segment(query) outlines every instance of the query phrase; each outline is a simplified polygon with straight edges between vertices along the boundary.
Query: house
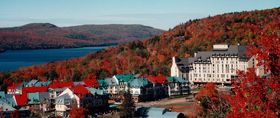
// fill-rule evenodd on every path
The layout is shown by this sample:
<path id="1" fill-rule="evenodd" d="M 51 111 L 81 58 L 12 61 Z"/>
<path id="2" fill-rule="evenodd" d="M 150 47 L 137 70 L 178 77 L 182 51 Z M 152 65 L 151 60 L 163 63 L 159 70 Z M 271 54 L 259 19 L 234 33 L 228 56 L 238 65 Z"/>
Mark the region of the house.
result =
<path id="1" fill-rule="evenodd" d="M 168 85 L 168 94 L 169 96 L 178 95 L 185 95 L 190 94 L 190 87 L 188 85 L 188 81 L 178 77 L 167 77 Z"/>
<path id="2" fill-rule="evenodd" d="M 129 86 L 130 92 L 132 95 L 132 99 L 133 97 L 134 102 L 144 101 L 148 100 L 152 95 L 153 97 L 153 93 L 152 89 L 153 85 L 150 81 L 149 82 L 147 78 L 134 78 L 129 81 Z"/>
<path id="3" fill-rule="evenodd" d="M 69 110 L 73 107 L 78 107 L 79 109 L 80 105 L 80 98 L 76 95 L 75 95 L 73 91 L 68 88 L 64 90 L 60 95 L 55 98 L 55 115 L 57 116 L 68 117 L 69 115 Z"/>
<path id="4" fill-rule="evenodd" d="M 28 103 L 29 107 L 38 111 L 42 111 L 44 112 L 52 110 L 51 104 L 49 100 L 51 99 L 49 99 L 50 97 L 49 92 L 36 92 L 32 93 L 28 93 Z"/>
<path id="5" fill-rule="evenodd" d="M 151 82 L 153 86 L 152 85 L 151 91 L 153 91 L 153 97 L 152 95 L 151 99 L 155 100 L 164 98 L 168 96 L 168 91 L 167 86 L 168 82 L 165 76 L 148 76 L 147 79 Z"/>
<path id="6" fill-rule="evenodd" d="M 55 116 L 67 117 L 69 116 L 69 112 L 71 108 L 72 100 L 71 96 L 68 94 L 62 94 L 64 95 L 58 96 L 55 100 Z"/>
<path id="7" fill-rule="evenodd" d="M 108 93 L 112 96 L 110 97 L 115 97 L 116 94 L 117 96 L 118 92 L 118 85 L 119 83 L 117 79 L 115 78 L 105 78 L 106 83 L 107 81 L 108 87 Z"/>
<path id="8" fill-rule="evenodd" d="M 108 90 L 109 86 L 107 81 L 104 79 L 100 80 L 98 80 L 98 83 L 99 89 L 103 90 L 105 93 L 109 93 Z"/>
<path id="9" fill-rule="evenodd" d="M 108 106 L 108 95 L 102 90 L 90 87 L 86 87 L 82 85 L 78 85 L 73 88 L 73 90 L 74 94 L 78 96 L 80 98 L 79 100 L 80 106 L 85 108 L 92 109 L 100 108 L 100 109 L 104 108 Z"/>
<path id="10" fill-rule="evenodd" d="M 264 71 L 263 67 L 257 66 L 256 56 L 248 57 L 246 55 L 247 46 L 235 45 L 217 44 L 213 46 L 213 51 L 200 51 L 194 54 L 194 57 L 184 58 L 179 58 L 173 57 L 172 60 L 171 72 L 171 76 L 179 77 L 190 81 L 191 84 L 201 84 L 209 82 L 220 84 L 231 84 L 232 79 L 236 78 L 237 74 L 237 70 L 245 71 L 249 68 L 256 68 L 256 74 L 261 76 L 264 75 Z"/>
<path id="11" fill-rule="evenodd" d="M 134 76 L 133 74 L 117 74 L 119 75 L 114 75 L 112 78 L 116 79 L 118 82 L 118 90 L 119 92 L 123 92 L 128 91 L 128 82 L 135 77 Z"/>
<path id="12" fill-rule="evenodd" d="M 99 112 L 103 112 L 107 110 L 108 110 L 109 104 L 108 102 L 109 98 L 108 94 L 103 90 L 102 89 L 98 89 L 94 88 L 86 87 L 90 92 L 92 97 L 90 102 L 87 102 L 92 104 L 89 109 L 92 109 L 92 112 L 98 113 Z"/>
<path id="13" fill-rule="evenodd" d="M 183 114 L 179 112 L 173 112 L 169 110 L 164 108 L 150 107 L 138 107 L 140 108 L 136 108 L 136 112 L 135 112 L 137 117 L 146 118 L 185 118 L 184 114 Z"/>

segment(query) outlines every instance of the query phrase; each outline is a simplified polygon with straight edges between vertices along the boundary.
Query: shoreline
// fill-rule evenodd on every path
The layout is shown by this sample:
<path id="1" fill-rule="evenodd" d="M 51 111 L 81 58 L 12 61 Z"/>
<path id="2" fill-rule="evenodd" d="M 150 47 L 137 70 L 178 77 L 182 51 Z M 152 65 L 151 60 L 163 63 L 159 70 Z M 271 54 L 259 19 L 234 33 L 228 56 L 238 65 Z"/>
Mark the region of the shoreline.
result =
<path id="1" fill-rule="evenodd" d="M 120 45 L 117 43 L 108 43 L 110 44 L 105 44 L 91 45 L 82 46 L 76 47 L 60 47 L 54 48 L 56 47 L 52 48 L 28 48 L 14 49 L 0 49 L 0 53 L 3 53 L 7 51 L 13 51 L 28 50 L 41 50 L 56 49 L 72 49 L 79 48 L 94 47 L 107 47 Z"/>

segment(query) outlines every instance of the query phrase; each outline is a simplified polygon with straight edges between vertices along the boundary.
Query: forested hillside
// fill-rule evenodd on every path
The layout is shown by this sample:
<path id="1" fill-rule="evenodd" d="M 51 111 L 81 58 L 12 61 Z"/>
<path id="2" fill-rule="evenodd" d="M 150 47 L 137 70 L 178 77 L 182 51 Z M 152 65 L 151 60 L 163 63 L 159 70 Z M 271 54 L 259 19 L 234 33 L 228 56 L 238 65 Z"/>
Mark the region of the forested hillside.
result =
<path id="1" fill-rule="evenodd" d="M 162 30 L 156 29 L 151 27 L 140 25 L 113 25 L 115 24 L 109 25 L 87 25 L 68 27 L 58 27 L 52 24 L 48 23 L 34 23 L 28 24 L 20 27 L 6 28 L 0 28 L 0 52 L 4 49 L 35 49 L 58 48 L 62 48 L 81 47 L 86 46 L 116 44 L 128 42 L 136 40 L 140 40 L 161 34 Z"/>
<path id="2" fill-rule="evenodd" d="M 191 56 L 194 52 L 202 50 L 211 50 L 213 44 L 218 43 L 239 44 L 246 44 L 254 42 L 262 33 L 268 33 L 273 30 L 277 30 L 280 37 L 279 25 L 280 27 L 280 8 L 273 9 L 234 13 L 229 13 L 196 20 L 191 20 L 185 23 L 179 25 L 169 31 L 165 32 L 158 36 L 142 41 L 136 41 L 118 46 L 109 48 L 80 58 L 57 62 L 51 62 L 45 65 L 35 66 L 20 69 L 7 75 L 1 75 L 17 80 L 23 80 L 37 78 L 44 80 L 48 79 L 71 80 L 79 80 L 91 73 L 95 74 L 99 79 L 119 73 L 135 73 L 155 75 L 161 74 L 162 75 L 169 75 L 170 71 L 171 59 L 172 56 L 186 57 Z"/>

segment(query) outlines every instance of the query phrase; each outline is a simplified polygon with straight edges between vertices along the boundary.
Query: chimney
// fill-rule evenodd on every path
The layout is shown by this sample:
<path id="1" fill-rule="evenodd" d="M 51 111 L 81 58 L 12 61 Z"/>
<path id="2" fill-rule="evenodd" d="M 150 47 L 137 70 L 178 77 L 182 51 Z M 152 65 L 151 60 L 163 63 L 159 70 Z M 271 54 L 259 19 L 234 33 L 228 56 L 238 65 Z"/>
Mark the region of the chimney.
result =
<path id="1" fill-rule="evenodd" d="M 176 63 L 176 57 L 174 55 L 172 58 L 172 63 Z"/>

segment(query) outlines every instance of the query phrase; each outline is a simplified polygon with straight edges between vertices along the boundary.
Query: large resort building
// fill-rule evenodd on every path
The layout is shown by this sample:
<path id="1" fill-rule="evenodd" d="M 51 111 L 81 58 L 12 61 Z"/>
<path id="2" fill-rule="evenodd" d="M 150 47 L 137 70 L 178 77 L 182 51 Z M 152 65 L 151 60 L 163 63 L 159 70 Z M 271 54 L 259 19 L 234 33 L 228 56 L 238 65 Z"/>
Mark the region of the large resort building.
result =
<path id="1" fill-rule="evenodd" d="M 249 68 L 256 68 L 256 74 L 260 76 L 264 75 L 264 69 L 261 67 L 257 67 L 257 62 L 255 56 L 249 57 L 246 56 L 246 46 L 236 45 L 216 44 L 218 45 L 213 45 L 213 51 L 201 51 L 194 54 L 194 57 L 184 58 L 179 58 L 173 57 L 172 59 L 171 76 L 179 77 L 183 78 L 187 80 L 192 84 L 200 84 L 204 83 L 211 82 L 219 84 L 230 84 L 232 79 L 237 78 L 237 70 L 245 71 Z"/>

